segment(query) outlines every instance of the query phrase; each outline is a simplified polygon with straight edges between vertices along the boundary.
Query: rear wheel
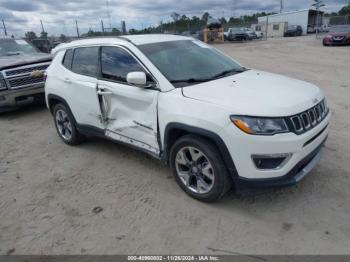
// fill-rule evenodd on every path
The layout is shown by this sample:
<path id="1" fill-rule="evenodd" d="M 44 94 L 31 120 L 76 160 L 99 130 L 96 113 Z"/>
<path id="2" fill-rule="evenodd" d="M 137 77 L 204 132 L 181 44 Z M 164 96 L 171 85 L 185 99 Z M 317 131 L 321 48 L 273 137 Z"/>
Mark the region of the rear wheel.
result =
<path id="1" fill-rule="evenodd" d="M 170 155 L 170 163 L 173 173 L 178 184 L 187 194 L 196 199 L 208 202 L 217 200 L 223 197 L 228 192 L 231 187 L 231 181 L 223 161 L 217 149 L 211 142 L 204 139 L 195 137 L 190 134 L 179 139 L 172 148 Z"/>
<path id="2" fill-rule="evenodd" d="M 59 136 L 65 143 L 71 145 L 75 145 L 79 144 L 84 140 L 84 136 L 78 132 L 75 122 L 74 118 L 69 109 L 64 105 L 60 103 L 54 107 L 54 114 L 55 126 Z"/>

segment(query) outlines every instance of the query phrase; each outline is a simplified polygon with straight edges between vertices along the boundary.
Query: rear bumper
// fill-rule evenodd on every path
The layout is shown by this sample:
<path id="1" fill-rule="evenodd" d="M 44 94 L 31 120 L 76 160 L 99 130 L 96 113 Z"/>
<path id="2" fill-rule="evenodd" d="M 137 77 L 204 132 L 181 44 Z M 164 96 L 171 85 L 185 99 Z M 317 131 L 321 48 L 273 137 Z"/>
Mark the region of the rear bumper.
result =
<path id="1" fill-rule="evenodd" d="M 41 85 L 23 89 L 18 90 L 2 91 L 0 93 L 0 113 L 10 111 L 19 107 L 35 103 L 41 103 L 45 101 L 44 90 L 44 86 L 42 83 Z"/>
<path id="2" fill-rule="evenodd" d="M 250 189 L 262 189 L 278 187 L 282 187 L 291 186 L 296 184 L 300 181 L 307 175 L 308 175 L 313 168 L 318 164 L 321 159 L 322 155 L 322 149 L 327 139 L 327 136 L 316 149 L 315 149 L 295 165 L 286 175 L 279 177 L 275 178 L 255 179 L 250 179 L 239 177 L 235 181 L 236 188 L 238 192 L 243 192 Z"/>

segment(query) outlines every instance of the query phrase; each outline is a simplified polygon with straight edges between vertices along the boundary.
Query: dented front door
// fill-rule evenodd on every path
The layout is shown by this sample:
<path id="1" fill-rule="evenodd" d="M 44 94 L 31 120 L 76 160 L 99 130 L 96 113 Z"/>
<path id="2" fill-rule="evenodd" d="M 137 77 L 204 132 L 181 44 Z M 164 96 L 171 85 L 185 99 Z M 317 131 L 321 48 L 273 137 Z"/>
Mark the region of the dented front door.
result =
<path id="1" fill-rule="evenodd" d="M 134 55 L 124 48 L 113 46 L 103 46 L 101 49 L 100 61 L 101 59 L 101 76 L 98 82 L 98 93 L 106 129 L 106 136 L 136 146 L 153 153 L 159 154 L 159 148 L 157 136 L 157 105 L 158 91 L 135 86 L 127 83 L 126 76 L 129 72 L 142 71 L 146 73 L 148 72 L 141 64 Z"/>
<path id="2" fill-rule="evenodd" d="M 104 108 L 106 132 L 106 136 L 110 137 L 117 140 L 140 147 L 155 154 L 159 154 L 159 147 L 157 137 L 157 103 L 158 91 L 145 89 L 133 86 L 110 82 L 103 80 L 99 80 L 98 86 L 103 98 L 102 107 Z"/>

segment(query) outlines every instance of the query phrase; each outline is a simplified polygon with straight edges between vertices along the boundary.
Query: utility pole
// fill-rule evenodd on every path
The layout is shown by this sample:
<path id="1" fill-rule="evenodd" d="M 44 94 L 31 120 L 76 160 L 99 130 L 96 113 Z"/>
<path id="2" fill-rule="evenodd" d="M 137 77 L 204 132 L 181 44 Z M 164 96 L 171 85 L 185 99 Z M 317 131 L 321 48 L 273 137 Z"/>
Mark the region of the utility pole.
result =
<path id="1" fill-rule="evenodd" d="M 318 38 L 318 34 L 320 25 L 319 18 L 320 8 L 325 6 L 325 4 L 321 1 L 323 0 L 314 0 L 315 3 L 311 6 L 314 6 L 315 7 L 317 12 L 316 23 L 316 38 Z"/>
<path id="2" fill-rule="evenodd" d="M 44 33 L 45 33 L 44 27 L 41 19 L 40 21 L 43 34 Z"/>
<path id="3" fill-rule="evenodd" d="M 268 37 L 268 33 L 269 21 L 269 17 L 267 14 L 266 19 L 265 31 L 266 37 L 265 35 L 266 39 L 266 41 Z"/>
<path id="4" fill-rule="evenodd" d="M 283 5 L 283 0 L 280 0 L 280 13 L 284 12 L 283 11 L 284 6 Z"/>
<path id="5" fill-rule="evenodd" d="M 7 31 L 6 26 L 3 18 L 2 21 L 5 37 L 6 35 L 7 37 Z"/>
<path id="6" fill-rule="evenodd" d="M 105 32 L 103 20 L 101 18 L 101 24 L 102 32 L 104 33 Z"/>
<path id="7" fill-rule="evenodd" d="M 109 28 L 111 29 L 112 28 L 111 23 L 111 19 L 109 7 L 109 1 L 108 0 L 106 1 L 107 15 L 109 23 Z"/>
<path id="8" fill-rule="evenodd" d="M 77 20 L 75 20 L 76 26 L 77 37 L 80 38 L 79 30 Z"/>

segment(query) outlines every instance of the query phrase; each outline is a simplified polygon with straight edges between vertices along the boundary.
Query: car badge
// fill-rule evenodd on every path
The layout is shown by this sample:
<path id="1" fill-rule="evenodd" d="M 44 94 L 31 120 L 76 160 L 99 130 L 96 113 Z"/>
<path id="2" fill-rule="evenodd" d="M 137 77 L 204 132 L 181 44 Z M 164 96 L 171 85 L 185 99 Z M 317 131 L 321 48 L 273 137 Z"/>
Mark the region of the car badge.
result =
<path id="1" fill-rule="evenodd" d="M 32 76 L 30 77 L 37 78 L 43 77 L 44 73 L 44 72 L 39 70 L 35 70 L 33 71 L 32 71 L 30 75 Z"/>

